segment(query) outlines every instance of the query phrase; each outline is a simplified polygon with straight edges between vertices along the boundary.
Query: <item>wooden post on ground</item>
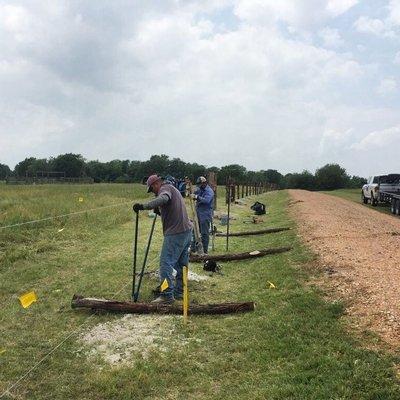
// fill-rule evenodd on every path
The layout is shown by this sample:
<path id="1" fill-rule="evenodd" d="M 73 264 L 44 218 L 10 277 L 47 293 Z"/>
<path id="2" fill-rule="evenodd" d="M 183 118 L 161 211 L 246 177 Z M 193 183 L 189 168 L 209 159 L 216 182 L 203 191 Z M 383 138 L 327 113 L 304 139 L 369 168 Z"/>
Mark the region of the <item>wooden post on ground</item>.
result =
<path id="1" fill-rule="evenodd" d="M 150 313 L 182 315 L 182 305 L 172 304 L 139 303 L 118 301 L 114 300 L 98 299 L 91 297 L 86 298 L 83 296 L 75 294 L 72 299 L 71 306 L 74 309 L 84 308 L 90 310 L 100 310 L 123 313 L 151 314 Z M 188 310 L 188 314 L 193 315 L 208 314 L 217 315 L 242 312 L 254 311 L 255 307 L 255 302 L 243 302 L 241 303 L 202 304 L 192 304 Z"/>

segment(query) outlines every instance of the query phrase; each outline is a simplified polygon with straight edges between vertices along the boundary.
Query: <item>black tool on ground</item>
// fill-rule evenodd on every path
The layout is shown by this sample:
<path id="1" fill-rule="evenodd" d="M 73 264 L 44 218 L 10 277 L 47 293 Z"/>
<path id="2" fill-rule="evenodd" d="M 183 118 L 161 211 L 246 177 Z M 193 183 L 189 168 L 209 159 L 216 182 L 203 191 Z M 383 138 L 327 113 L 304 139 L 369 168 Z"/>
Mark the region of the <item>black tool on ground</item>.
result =
<path id="1" fill-rule="evenodd" d="M 136 278 L 137 256 L 138 230 L 139 214 L 140 213 L 136 213 L 135 230 L 134 248 L 133 267 L 133 272 L 132 295 L 133 302 L 137 302 L 144 273 L 151 244 L 151 242 L 157 217 L 157 213 L 154 217 L 152 224 L 144 257 L 141 270 L 139 274 L 139 278 L 138 283 L 136 288 Z"/>
<path id="2" fill-rule="evenodd" d="M 257 201 L 250 207 L 255 213 L 255 215 L 262 215 L 266 214 L 266 208 L 265 204 L 262 203 Z"/>
<path id="3" fill-rule="evenodd" d="M 218 273 L 222 274 L 222 269 L 221 265 L 217 264 L 214 260 L 206 260 L 203 264 L 203 270 L 209 272 Z"/>

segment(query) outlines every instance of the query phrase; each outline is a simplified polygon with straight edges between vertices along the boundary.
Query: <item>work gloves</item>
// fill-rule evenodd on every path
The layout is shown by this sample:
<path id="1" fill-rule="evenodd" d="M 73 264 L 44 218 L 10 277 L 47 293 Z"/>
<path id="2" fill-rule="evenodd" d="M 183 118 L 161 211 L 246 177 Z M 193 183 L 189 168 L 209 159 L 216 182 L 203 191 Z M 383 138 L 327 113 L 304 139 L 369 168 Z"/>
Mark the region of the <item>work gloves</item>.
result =
<path id="1" fill-rule="evenodd" d="M 144 208 L 143 204 L 137 203 L 136 202 L 133 206 L 133 211 L 137 213 L 142 210 L 144 210 Z"/>
<path id="2" fill-rule="evenodd" d="M 155 207 L 154 210 L 153 210 L 156 215 L 160 216 L 161 214 L 159 207 Z"/>

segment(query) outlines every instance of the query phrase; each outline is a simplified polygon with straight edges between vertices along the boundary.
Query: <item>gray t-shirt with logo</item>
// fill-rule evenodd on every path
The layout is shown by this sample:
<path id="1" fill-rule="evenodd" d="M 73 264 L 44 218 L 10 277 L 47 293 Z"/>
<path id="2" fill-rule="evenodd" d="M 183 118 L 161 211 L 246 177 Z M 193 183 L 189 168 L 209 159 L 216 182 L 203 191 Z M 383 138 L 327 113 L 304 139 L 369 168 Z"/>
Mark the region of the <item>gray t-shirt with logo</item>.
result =
<path id="1" fill-rule="evenodd" d="M 144 205 L 144 209 L 151 209 L 156 207 L 160 208 L 164 235 L 171 235 L 185 232 L 192 229 L 192 224 L 188 217 L 188 216 L 184 200 L 180 192 L 175 187 L 170 184 L 164 183 L 161 187 L 157 197 L 153 200 Z"/>

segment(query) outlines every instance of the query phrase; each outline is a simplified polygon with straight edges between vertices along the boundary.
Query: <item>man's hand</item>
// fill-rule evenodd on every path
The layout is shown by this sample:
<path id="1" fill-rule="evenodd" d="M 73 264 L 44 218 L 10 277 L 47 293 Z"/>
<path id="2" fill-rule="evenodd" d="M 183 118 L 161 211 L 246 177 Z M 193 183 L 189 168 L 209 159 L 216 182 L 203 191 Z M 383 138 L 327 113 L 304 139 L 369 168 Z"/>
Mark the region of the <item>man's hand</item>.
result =
<path id="1" fill-rule="evenodd" d="M 141 210 L 144 210 L 144 208 L 143 204 L 137 203 L 136 202 L 133 206 L 133 211 L 137 213 Z"/>
<path id="2" fill-rule="evenodd" d="M 194 200 L 196 200 L 198 196 L 195 194 L 190 194 L 190 197 Z"/>
<path id="3" fill-rule="evenodd" d="M 159 207 L 155 207 L 154 210 L 153 210 L 156 215 L 160 216 L 161 214 Z"/>

